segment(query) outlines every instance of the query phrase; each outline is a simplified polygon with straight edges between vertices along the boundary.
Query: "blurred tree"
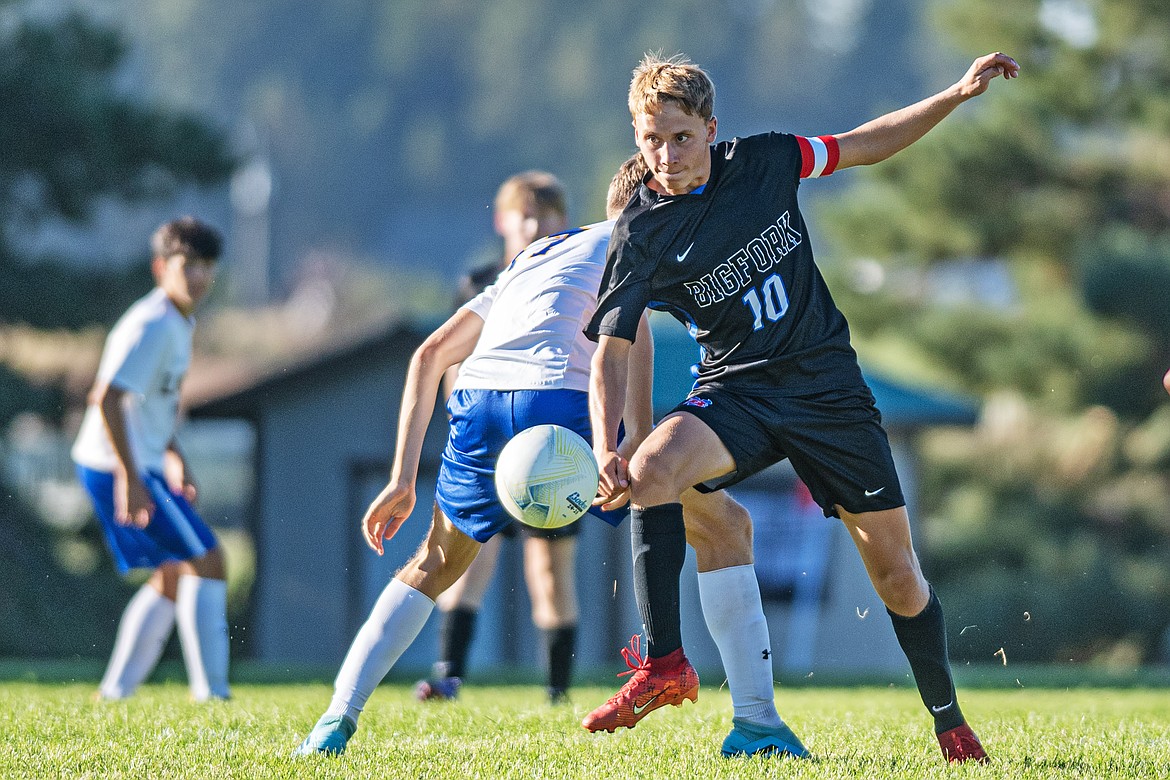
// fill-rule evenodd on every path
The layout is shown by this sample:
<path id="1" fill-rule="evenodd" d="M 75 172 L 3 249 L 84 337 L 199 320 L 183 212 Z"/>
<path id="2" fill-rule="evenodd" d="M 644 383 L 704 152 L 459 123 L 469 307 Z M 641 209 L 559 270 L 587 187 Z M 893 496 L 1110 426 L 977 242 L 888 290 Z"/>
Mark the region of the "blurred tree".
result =
<path id="1" fill-rule="evenodd" d="M 97 270 L 105 248 L 43 240 L 57 232 L 89 222 L 100 204 L 111 201 L 138 203 L 170 197 L 182 186 L 214 184 L 227 178 L 233 163 L 223 134 L 196 115 L 144 105 L 120 85 L 120 71 L 128 45 L 116 31 L 93 22 L 78 13 L 46 18 L 34 16 L 27 3 L 0 0 L 5 23 L 0 26 L 0 104 L 6 119 L 0 126 L 0 253 L 0 323 L 23 322 L 39 327 L 69 327 L 108 321 L 151 284 L 141 267 L 114 272 Z"/>
<path id="2" fill-rule="evenodd" d="M 1008 6 L 988 0 L 949 0 L 932 6 L 938 30 L 961 47 L 964 58 L 999 49 L 1015 56 L 1023 68 L 1019 81 L 995 86 L 908 151 L 858 176 L 852 188 L 820 212 L 837 258 L 835 291 L 849 314 L 862 357 L 889 370 L 923 376 L 991 398 L 984 427 L 973 435 L 945 434 L 934 438 L 925 484 L 926 550 L 933 572 L 963 623 L 984 625 L 979 653 L 1018 643 L 1026 659 L 1106 658 L 1136 660 L 1155 658 L 1170 617 L 1170 497 L 1163 473 L 1170 464 L 1170 438 L 1150 423 L 1166 399 L 1159 380 L 1170 361 L 1170 77 L 1170 4 L 1145 0 L 1027 0 Z"/>
<path id="3" fill-rule="evenodd" d="M 453 272 L 491 232 L 489 204 L 500 181 L 518 170 L 544 167 L 565 180 L 575 220 L 601 219 L 605 189 L 616 165 L 634 149 L 625 98 L 631 71 L 646 51 L 684 52 L 716 76 L 721 135 L 746 134 L 776 128 L 818 133 L 841 129 L 870 115 L 879 97 L 864 78 L 875 58 L 883 58 L 883 101 L 899 101 L 917 93 L 920 75 L 911 57 L 888 57 L 887 49 L 918 53 L 916 4 L 903 0 L 853 0 L 828 4 L 814 0 L 684 0 L 664 5 L 598 0 L 540 3 L 505 0 L 470 4 L 453 0 L 356 0 L 160 3 L 149 0 L 106 0 L 119 8 L 141 46 L 144 67 L 153 76 L 147 87 L 165 98 L 228 114 L 253 129 L 248 134 L 270 159 L 278 185 L 272 201 L 273 249 L 278 287 L 288 288 L 298 265 L 316 246 L 342 246 L 409 273 L 422 262 Z"/>

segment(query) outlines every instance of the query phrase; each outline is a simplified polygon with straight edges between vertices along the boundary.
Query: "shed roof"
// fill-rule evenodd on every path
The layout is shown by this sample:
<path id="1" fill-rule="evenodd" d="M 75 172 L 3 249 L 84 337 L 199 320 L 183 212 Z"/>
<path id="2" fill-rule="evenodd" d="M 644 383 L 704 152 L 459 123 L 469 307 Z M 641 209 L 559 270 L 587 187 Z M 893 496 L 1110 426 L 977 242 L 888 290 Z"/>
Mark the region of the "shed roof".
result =
<path id="1" fill-rule="evenodd" d="M 252 380 L 225 392 L 212 393 L 205 397 L 192 399 L 188 413 L 192 417 L 227 418 L 254 418 L 264 404 L 275 395 L 289 392 L 298 387 L 312 388 L 321 379 L 365 365 L 373 366 L 391 356 L 405 360 L 431 331 L 429 327 L 415 322 L 398 322 L 382 331 L 352 343 L 338 346 L 301 358 L 257 376 Z"/>

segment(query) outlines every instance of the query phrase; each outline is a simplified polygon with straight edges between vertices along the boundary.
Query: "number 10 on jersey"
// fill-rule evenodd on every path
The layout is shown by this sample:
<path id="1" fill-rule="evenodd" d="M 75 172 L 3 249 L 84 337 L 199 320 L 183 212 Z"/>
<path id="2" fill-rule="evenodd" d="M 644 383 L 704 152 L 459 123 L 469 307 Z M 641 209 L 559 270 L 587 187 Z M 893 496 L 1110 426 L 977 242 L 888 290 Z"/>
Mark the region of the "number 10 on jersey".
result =
<path id="1" fill-rule="evenodd" d="M 789 302 L 782 280 L 778 274 L 772 274 L 763 281 L 758 287 L 753 287 L 743 296 L 742 300 L 752 311 L 754 319 L 753 330 L 758 332 L 764 325 L 764 318 L 771 322 L 775 322 L 784 316 L 788 308 Z"/>

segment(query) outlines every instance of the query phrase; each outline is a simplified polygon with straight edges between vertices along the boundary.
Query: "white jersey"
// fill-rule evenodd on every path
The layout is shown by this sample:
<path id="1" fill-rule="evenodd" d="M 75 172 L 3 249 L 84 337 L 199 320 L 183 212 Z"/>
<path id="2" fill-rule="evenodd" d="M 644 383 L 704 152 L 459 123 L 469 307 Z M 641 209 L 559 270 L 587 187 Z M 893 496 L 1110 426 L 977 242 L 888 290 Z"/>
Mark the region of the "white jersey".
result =
<path id="1" fill-rule="evenodd" d="M 591 358 L 597 346 L 582 333 L 597 307 L 597 296 L 614 221 L 608 220 L 536 240 L 514 259 L 493 284 L 462 307 L 484 318 L 483 331 L 471 355 L 462 363 L 454 389 L 526 390 L 535 389 L 559 389 L 588 390 Z"/>
<path id="2" fill-rule="evenodd" d="M 108 334 L 98 370 L 96 386 L 109 385 L 127 391 L 125 408 L 129 440 L 139 471 L 161 470 L 167 445 L 173 440 L 178 422 L 179 389 L 190 363 L 194 321 L 178 311 L 162 289 L 157 288 L 129 308 Z M 118 461 L 99 407 L 92 403 L 87 409 L 72 451 L 73 461 L 88 468 L 110 472 L 116 469 Z"/>

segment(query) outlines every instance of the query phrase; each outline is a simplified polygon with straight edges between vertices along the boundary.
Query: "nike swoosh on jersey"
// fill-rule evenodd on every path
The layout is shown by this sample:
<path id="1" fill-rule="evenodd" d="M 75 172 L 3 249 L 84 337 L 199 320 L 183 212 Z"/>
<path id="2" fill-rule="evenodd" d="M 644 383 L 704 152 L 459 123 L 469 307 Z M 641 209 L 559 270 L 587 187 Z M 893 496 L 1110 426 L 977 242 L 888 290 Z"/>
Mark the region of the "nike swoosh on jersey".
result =
<path id="1" fill-rule="evenodd" d="M 867 497 L 871 497 L 876 495 L 882 492 L 885 488 L 884 486 L 874 490 L 865 490 L 863 494 Z"/>
<path id="2" fill-rule="evenodd" d="M 692 242 L 683 253 L 676 255 L 676 260 L 680 263 L 684 261 L 689 254 L 694 245 L 694 242 Z"/>

